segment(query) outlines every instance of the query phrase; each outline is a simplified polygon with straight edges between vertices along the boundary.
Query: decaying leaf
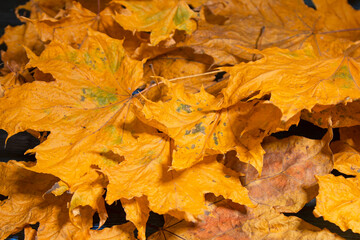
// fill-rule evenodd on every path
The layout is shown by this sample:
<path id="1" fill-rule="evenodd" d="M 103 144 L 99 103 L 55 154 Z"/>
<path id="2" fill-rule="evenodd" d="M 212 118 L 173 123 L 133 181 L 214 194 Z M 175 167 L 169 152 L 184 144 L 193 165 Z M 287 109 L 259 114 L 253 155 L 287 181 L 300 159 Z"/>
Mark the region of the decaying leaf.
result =
<path id="1" fill-rule="evenodd" d="M 242 163 L 236 158 L 234 153 L 230 152 L 225 155 L 224 164 L 243 174 L 241 177 L 243 183 L 249 191 L 249 196 L 251 200 L 258 204 L 266 206 L 270 206 L 280 212 L 297 212 L 307 203 L 317 195 L 317 182 L 315 176 L 328 174 L 332 169 L 333 162 L 332 158 L 332 154 L 329 147 L 329 143 L 332 137 L 331 132 L 328 132 L 322 140 L 316 140 L 308 139 L 303 137 L 295 136 L 279 140 L 274 137 L 265 138 L 262 144 L 265 151 L 262 170 L 262 174 L 259 178 L 255 168 Z"/>
<path id="2" fill-rule="evenodd" d="M 222 200 L 218 200 L 215 202 L 206 202 L 209 206 L 209 211 L 203 216 L 201 221 L 197 223 L 190 223 L 183 220 L 180 220 L 165 214 L 165 226 L 157 232 L 151 235 L 149 239 L 178 240 L 178 239 L 197 240 L 205 240 L 209 239 L 216 240 L 225 239 L 229 240 L 236 239 L 298 239 L 343 239 L 331 233 L 326 229 L 322 230 L 307 223 L 296 217 L 287 217 L 277 212 L 273 209 L 265 207 L 251 209 L 234 203 L 230 201 Z"/>
<path id="3" fill-rule="evenodd" d="M 271 47 L 287 48 L 291 50 L 296 50 L 302 48 L 306 42 L 312 45 L 320 55 L 337 54 L 352 41 L 359 38 L 359 32 L 360 23 L 358 19 L 359 13 L 353 9 L 345 0 L 337 1 L 315 1 L 316 10 L 306 6 L 302 0 L 290 1 L 280 0 L 257 0 L 252 2 L 233 0 L 228 1 L 220 0 L 206 2 L 201 9 L 201 17 L 199 21 L 197 30 L 187 39 L 183 45 L 192 47 L 198 53 L 204 52 L 213 57 L 215 65 L 224 65 L 229 64 L 233 65 L 245 60 L 254 60 L 260 56 L 245 50 L 239 46 L 254 49 L 265 49 Z"/>

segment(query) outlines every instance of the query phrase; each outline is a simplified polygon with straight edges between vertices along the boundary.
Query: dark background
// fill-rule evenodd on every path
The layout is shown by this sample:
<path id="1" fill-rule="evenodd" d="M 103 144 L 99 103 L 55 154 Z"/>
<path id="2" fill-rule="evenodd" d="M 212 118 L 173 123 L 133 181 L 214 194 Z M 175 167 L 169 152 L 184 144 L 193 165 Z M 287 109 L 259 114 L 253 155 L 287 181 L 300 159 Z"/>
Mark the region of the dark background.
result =
<path id="1" fill-rule="evenodd" d="M 0 161 L 5 162 L 12 159 L 20 161 L 36 161 L 34 156 L 23 155 L 25 151 L 34 147 L 39 144 L 38 140 L 27 133 L 20 133 L 14 136 L 9 139 L 5 149 L 5 140 L 8 134 L 4 131 L 0 129 Z M 313 217 L 312 211 L 315 204 L 315 199 L 308 204 L 297 214 L 286 214 L 287 216 L 294 215 L 299 217 L 312 224 L 321 228 L 325 227 L 343 237 L 346 239 L 360 239 L 360 234 L 355 234 L 350 230 L 343 232 L 335 225 L 320 218 Z M 8 25 L 18 25 L 22 23 L 16 18 L 14 12 L 16 6 L 26 3 L 26 0 L 2 0 L 0 7 L 0 35 L 4 34 L 4 28 Z M 275 134 L 278 137 L 286 137 L 292 135 L 299 135 L 315 139 L 319 139 L 325 134 L 326 130 L 317 127 L 305 121 L 301 121 L 297 127 L 292 127 L 289 131 Z M 109 227 L 115 224 L 120 224 L 125 222 L 125 214 L 120 205 L 107 206 L 110 221 L 106 222 L 105 227 Z M 155 231 L 156 226 L 162 225 L 162 218 L 155 214 L 151 214 L 151 218 L 149 220 L 149 229 Z M 350 0 L 348 1 L 355 9 L 360 9 L 360 0 Z M 22 232 L 8 238 L 9 239 L 23 239 L 24 237 Z M 304 0 L 308 6 L 315 7 L 310 0 Z M 94 224 L 99 222 L 97 214 L 94 217 Z M 6 50 L 6 46 L 4 44 L 0 46 L 0 50 Z M 337 132 L 335 129 L 335 137 L 338 137 Z M 0 200 L 4 199 L 4 197 L 0 195 Z M 338 171 L 333 174 L 339 175 Z"/>

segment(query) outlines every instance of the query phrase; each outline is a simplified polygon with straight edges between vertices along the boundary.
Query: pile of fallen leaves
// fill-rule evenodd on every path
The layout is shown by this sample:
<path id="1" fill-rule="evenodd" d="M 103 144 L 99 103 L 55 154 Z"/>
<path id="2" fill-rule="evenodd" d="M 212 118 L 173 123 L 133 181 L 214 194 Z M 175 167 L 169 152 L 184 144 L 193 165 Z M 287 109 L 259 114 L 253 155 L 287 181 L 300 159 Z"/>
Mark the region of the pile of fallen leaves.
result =
<path id="1" fill-rule="evenodd" d="M 8 46 L 1 56 L 4 63 L 0 71 L 0 128 L 6 130 L 9 137 L 24 130 L 39 138 L 41 144 L 26 152 L 35 154 L 36 162 L 11 161 L 0 164 L 0 194 L 8 197 L 0 205 L 0 239 L 25 229 L 25 239 L 145 239 L 146 224 L 150 211 L 164 215 L 165 226 L 148 238 L 155 239 L 341 239 L 336 234 L 315 227 L 294 216 L 286 216 L 282 213 L 295 213 L 316 196 L 315 215 L 335 223 L 343 230 L 351 229 L 360 234 L 360 62 L 360 14 L 344 0 L 314 0 L 315 8 L 310 8 L 300 0 L 213 0 L 183 1 L 167 0 L 139 1 L 31 0 L 15 10 L 23 24 L 15 27 L 8 26 L 0 41 Z M 328 130 L 321 140 L 316 140 L 298 136 L 278 139 L 270 134 L 287 130 L 302 119 Z M 99 214 L 101 227 L 107 220 L 106 204 L 120 202 L 126 213 L 127 223 L 100 230 L 92 229 L 94 213 Z M 332 128 L 339 128 L 340 140 L 332 142 Z M 330 175 L 333 168 L 354 178 Z M 36 230 L 29 225 L 39 223 Z"/>

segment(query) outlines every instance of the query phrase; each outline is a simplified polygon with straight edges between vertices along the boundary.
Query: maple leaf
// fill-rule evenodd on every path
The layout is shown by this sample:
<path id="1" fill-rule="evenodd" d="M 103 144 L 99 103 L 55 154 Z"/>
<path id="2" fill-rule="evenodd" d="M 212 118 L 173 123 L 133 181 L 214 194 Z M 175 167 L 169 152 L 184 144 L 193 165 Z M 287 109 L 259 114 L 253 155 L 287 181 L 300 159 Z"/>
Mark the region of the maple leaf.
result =
<path id="1" fill-rule="evenodd" d="M 19 72 L 24 70 L 24 66 L 28 61 L 25 50 L 23 46 L 25 46 L 37 53 L 40 53 L 44 48 L 43 44 L 40 40 L 34 27 L 32 24 L 22 24 L 24 25 L 14 26 L 16 27 L 6 26 L 4 35 L 0 39 L 0 44 L 5 43 L 7 47 L 7 50 L 1 54 L 2 61 L 4 62 L 6 67 L 8 71 L 15 72 Z M 4 72 L 4 69 L 1 70 Z"/>
<path id="2" fill-rule="evenodd" d="M 322 24 L 323 34 L 331 34 L 339 38 L 343 38 L 348 39 L 352 41 L 356 41 L 359 39 L 360 35 L 359 29 L 360 25 L 359 16 L 360 18 L 360 12 L 352 7 L 346 0 L 333 1 L 327 0 L 313 0 L 316 7 L 316 12 L 320 15 L 319 17 L 323 20 Z"/>
<path id="3" fill-rule="evenodd" d="M 343 229 L 354 228 L 358 233 L 358 219 L 352 210 L 357 207 L 359 156 L 359 77 L 360 33 L 359 13 L 345 1 L 315 0 L 316 10 L 308 7 L 301 0 L 293 1 L 256 0 L 249 3 L 241 0 L 187 1 L 112 1 L 105 7 L 109 1 L 32 0 L 16 9 L 17 16 L 25 25 L 7 28 L 0 41 L 9 47 L 2 55 L 4 66 L 0 71 L 0 125 L 10 136 L 25 130 L 40 140 L 40 145 L 26 152 L 36 154 L 37 163 L 13 162 L 0 164 L 0 193 L 8 197 L 0 207 L 2 219 L 0 239 L 24 229 L 26 239 L 135 239 L 133 231 L 137 228 L 139 239 L 146 239 L 146 225 L 150 211 L 166 215 L 165 227 L 150 238 L 222 239 L 307 238 L 338 239 L 334 234 L 315 228 L 294 217 L 287 217 L 278 212 L 296 212 L 317 194 L 316 174 L 320 189 L 316 214 L 336 223 Z M 331 129 L 321 141 L 297 137 L 280 140 L 267 136 L 276 131 L 286 130 L 302 118 L 322 127 Z M 98 212 L 101 226 L 107 219 L 104 196 L 106 190 L 106 202 L 121 201 L 129 223 L 99 230 L 91 230 L 93 213 Z M 326 175 L 332 170 L 332 154 L 336 170 L 357 176 L 351 180 Z M 332 127 L 340 127 L 340 141 L 334 141 L 329 149 Z M 20 9 L 31 11 L 29 17 L 20 16 Z M 40 223 L 39 230 L 32 229 L 29 224 Z M 207 72 L 219 65 L 219 70 Z"/>
<path id="4" fill-rule="evenodd" d="M 346 141 L 336 141 L 331 144 L 331 148 L 334 154 L 334 169 L 338 170 L 338 171 L 348 175 L 357 175 L 360 171 L 360 154 L 358 150 L 357 150 Z"/>
<path id="5" fill-rule="evenodd" d="M 149 208 L 156 213 L 163 214 L 167 213 L 180 218 L 184 218 L 191 221 L 195 220 L 196 216 L 202 214 L 205 209 L 205 203 L 204 194 L 209 192 L 229 198 L 236 202 L 248 205 L 253 206 L 247 195 L 247 191 L 239 182 L 237 174 L 216 161 L 215 156 L 211 156 L 206 158 L 201 162 L 188 169 L 181 171 L 169 170 L 171 162 L 171 152 L 172 148 L 169 137 L 154 135 L 150 136 L 147 134 L 138 136 L 143 145 L 128 148 L 128 153 L 124 154 L 126 160 L 114 166 L 105 167 L 101 170 L 109 177 L 109 184 L 107 188 L 107 192 L 106 201 L 110 204 L 119 199 L 124 198 L 129 199 L 136 197 L 146 196 L 149 202 Z"/>
<path id="6" fill-rule="evenodd" d="M 86 38 L 87 38 L 89 29 L 93 29 L 107 34 L 112 37 L 121 39 L 127 36 L 123 28 L 122 28 L 114 21 L 113 16 L 116 9 L 110 8 L 104 8 L 101 12 L 95 13 L 83 7 L 79 2 L 73 1 L 70 5 L 70 3 L 65 4 L 65 10 L 60 11 L 57 15 L 49 15 L 47 11 L 41 11 L 36 14 L 31 15 L 30 18 L 20 17 L 20 19 L 34 26 L 36 30 L 35 31 L 39 36 L 43 42 L 55 40 L 62 42 L 64 44 L 66 43 L 74 47 L 79 48 Z M 30 7 L 31 10 L 33 8 L 38 9 L 36 1 Z M 86 5 L 91 4 L 88 0 Z"/>
<path id="7" fill-rule="evenodd" d="M 285 239 L 289 238 L 294 239 L 298 238 L 311 239 L 343 239 L 331 233 L 326 229 L 322 230 L 309 224 L 298 218 L 293 216 L 287 217 L 268 207 L 256 208 L 252 209 L 239 205 L 227 200 L 216 199 L 216 202 L 208 201 L 209 211 L 202 216 L 202 220 L 197 223 L 190 223 L 183 220 L 180 220 L 165 214 L 165 224 L 160 230 L 149 237 L 149 239 L 165 239 L 170 240 L 185 239 L 189 240 L 226 239 L 230 240 L 235 239 Z"/>
<path id="8" fill-rule="evenodd" d="M 71 222 L 76 222 L 74 219 L 80 214 L 79 207 L 84 206 L 89 206 L 98 212 L 100 220 L 99 227 L 100 227 L 105 223 L 108 216 L 105 207 L 105 203 L 103 197 L 104 192 L 105 194 L 105 189 L 107 182 L 102 174 L 99 174 L 93 169 L 81 177 L 80 181 L 72 186 L 70 190 L 73 194 L 70 202 L 69 209 L 69 214 Z"/>
<path id="9" fill-rule="evenodd" d="M 331 174 L 323 176 L 317 176 L 319 187 L 319 194 L 316 198 L 317 203 L 315 207 L 314 214 L 317 217 L 322 216 L 324 219 L 334 223 L 339 226 L 341 230 L 345 231 L 350 228 L 353 232 L 360 233 L 359 225 L 360 221 L 359 216 L 354 209 L 358 209 L 360 206 L 359 196 L 360 192 L 359 185 L 360 184 L 359 177 L 346 179 L 342 176 L 337 177 Z"/>
<path id="10" fill-rule="evenodd" d="M 0 39 L 0 44 L 6 44 L 7 50 L 5 51 L 1 51 L 1 58 L 4 63 L 4 67 L 0 71 L 2 75 L 0 78 L 0 87 L 2 88 L 2 92 L 11 87 L 22 84 L 26 82 L 30 82 L 35 81 L 33 77 L 30 73 L 25 67 L 25 65 L 28 61 L 25 50 L 23 46 L 25 46 L 37 53 L 39 53 L 43 50 L 44 46 L 40 40 L 33 25 L 31 23 L 13 27 L 7 26 L 4 34 Z M 0 96 L 4 95 L 2 93 Z"/>
<path id="11" fill-rule="evenodd" d="M 50 136 L 41 144 L 29 152 L 36 152 L 37 164 L 30 168 L 34 171 L 55 174 L 70 186 L 77 183 L 81 176 L 90 170 L 92 165 L 100 166 L 115 163 L 105 158 L 102 154 L 110 151 L 112 146 L 129 143 L 134 139 L 125 126 L 125 122 L 129 123 L 133 121 L 131 104 L 132 94 L 142 84 L 142 62 L 129 59 L 122 48 L 122 41 L 112 39 L 103 34 L 95 32 L 89 32 L 89 36 L 80 49 L 74 49 L 69 46 L 54 42 L 38 57 L 29 51 L 30 66 L 35 66 L 47 73 L 51 73 L 57 81 L 51 82 L 35 82 L 10 89 L 1 100 L 1 112 L 6 113 L 1 116 L 0 124 L 11 136 L 16 133 L 28 129 L 40 131 L 51 131 Z M 13 118 L 18 118 L 14 123 Z"/>
<path id="12" fill-rule="evenodd" d="M 254 54 L 246 51 L 238 46 L 242 46 L 247 48 L 262 49 L 275 46 L 292 50 L 300 49 L 306 42 L 310 44 L 322 54 L 332 54 L 351 42 L 358 39 L 360 24 L 358 20 L 359 13 L 355 10 L 345 1 L 337 1 L 336 3 L 327 1 L 315 1 L 316 10 L 306 6 L 302 0 L 292 1 L 277 1 L 271 0 L 261 1 L 257 0 L 250 3 L 246 1 L 219 1 L 209 1 L 202 6 L 201 13 L 201 17 L 198 23 L 198 29 L 181 45 L 187 47 L 192 47 L 198 53 L 205 53 L 213 57 L 215 65 L 236 64 L 244 60 L 253 60 L 259 57 Z"/>
<path id="13" fill-rule="evenodd" d="M 246 166 L 239 165 L 235 159 L 235 165 L 230 155 L 226 165 L 245 174 L 242 178 L 242 182 L 249 191 L 249 196 L 251 200 L 258 204 L 270 206 L 280 212 L 297 212 L 307 203 L 317 195 L 316 187 L 317 183 L 315 176 L 328 174 L 332 169 L 332 154 L 328 144 L 332 138 L 332 134 L 330 130 L 322 140 L 316 140 L 308 139 L 303 137 L 295 136 L 279 140 L 273 137 L 265 138 L 262 144 L 265 151 L 263 169 L 261 177 L 257 177 L 257 171 L 253 168 Z"/>
<path id="14" fill-rule="evenodd" d="M 309 44 L 306 48 L 291 52 L 292 51 L 275 48 L 270 48 L 262 51 L 252 50 L 255 53 L 263 54 L 264 58 L 254 62 L 242 63 L 230 68 L 221 68 L 230 73 L 230 79 L 227 87 L 222 90 L 224 97 L 225 106 L 229 106 L 243 99 L 252 99 L 262 97 L 267 94 L 271 94 L 270 101 L 276 106 L 280 108 L 283 114 L 282 121 L 287 121 L 304 109 L 311 110 L 316 104 L 323 105 L 328 105 L 337 104 L 341 102 L 350 102 L 359 98 L 359 82 L 358 75 L 359 63 L 353 58 L 346 56 L 331 58 L 325 58 L 316 56 L 312 47 Z"/>
<path id="15" fill-rule="evenodd" d="M 182 84 L 175 84 L 163 79 L 163 81 L 169 88 L 169 96 L 172 97 L 170 101 L 153 102 L 146 99 L 145 105 L 140 107 L 141 112 L 137 115 L 150 125 L 155 127 L 166 133 L 175 140 L 175 144 L 176 148 L 173 153 L 172 168 L 179 170 L 190 167 L 200 161 L 206 155 L 218 153 L 225 153 L 231 150 L 236 150 L 241 161 L 245 162 L 249 162 L 261 173 L 263 151 L 260 144 L 263 138 L 276 129 L 279 123 L 280 115 L 278 109 L 269 104 L 258 104 L 258 102 L 240 103 L 227 109 L 221 109 L 216 105 L 220 105 L 221 101 L 212 95 L 208 93 L 202 88 L 200 92 L 194 94 L 185 92 Z M 267 113 L 272 116 L 272 120 L 267 122 L 261 121 L 261 117 L 266 117 Z"/>
<path id="16" fill-rule="evenodd" d="M 1 202 L 0 210 L 1 214 L 0 234 L 0 238 L 4 239 L 10 235 L 18 232 L 29 224 L 40 223 L 36 235 L 38 239 L 86 239 L 89 230 L 92 225 L 92 219 L 93 211 L 89 208 L 80 210 L 82 216 L 77 218 L 77 223 L 78 227 L 71 223 L 69 218 L 67 206 L 72 196 L 68 194 L 57 197 L 46 193 L 58 179 L 52 175 L 35 173 L 18 166 L 18 162 L 10 161 L 7 163 L 0 163 L 1 180 L 0 183 L 0 194 L 7 196 L 9 198 Z"/>
<path id="17" fill-rule="evenodd" d="M 19 11 L 22 10 L 26 10 L 30 11 L 31 18 L 39 18 L 37 17 L 42 16 L 45 14 L 49 16 L 50 17 L 54 17 L 60 13 L 71 1 L 67 0 L 31 0 L 26 3 L 22 5 L 20 5 L 16 8 L 15 12 L 17 16 L 21 21 L 25 21 L 25 19 L 20 15 Z"/>
<path id="18" fill-rule="evenodd" d="M 359 172 L 360 168 L 359 163 L 359 146 L 360 141 L 359 134 L 360 129 L 358 125 L 354 127 L 340 128 L 340 141 L 336 141 L 331 144 L 331 148 L 334 153 L 334 168 L 341 172 L 351 175 L 355 175 L 355 178 L 345 178 L 342 176 L 336 177 L 330 174 L 323 176 L 316 176 L 319 184 L 319 195 L 316 197 L 317 203 L 313 214 L 318 217 L 323 216 L 325 220 L 331 221 L 340 227 L 344 231 L 351 229 L 355 232 L 359 233 L 359 219 L 354 210 L 359 206 L 358 195 L 360 190 L 358 186 L 359 184 Z"/>
<path id="19" fill-rule="evenodd" d="M 111 3 L 124 6 L 126 8 L 115 14 L 115 19 L 125 30 L 150 32 L 150 43 L 153 45 L 157 45 L 162 41 L 171 38 L 174 34 L 176 29 L 179 30 L 185 31 L 186 34 L 191 34 L 196 28 L 196 23 L 193 19 L 197 16 L 184 1 L 171 0 L 167 1 L 155 0 L 150 2 L 148 1 L 123 1 L 115 0 Z"/>
<path id="20" fill-rule="evenodd" d="M 63 13 L 62 11 L 60 17 L 59 15 L 52 17 L 48 16 L 46 13 L 42 13 L 35 17 L 30 19 L 24 18 L 23 19 L 34 24 L 39 35 L 42 41 L 57 40 L 61 42 L 70 44 L 74 45 L 82 43 L 89 29 L 97 24 L 97 15 L 89 10 L 84 8 L 78 3 L 74 1 L 71 6 L 66 9 Z"/>

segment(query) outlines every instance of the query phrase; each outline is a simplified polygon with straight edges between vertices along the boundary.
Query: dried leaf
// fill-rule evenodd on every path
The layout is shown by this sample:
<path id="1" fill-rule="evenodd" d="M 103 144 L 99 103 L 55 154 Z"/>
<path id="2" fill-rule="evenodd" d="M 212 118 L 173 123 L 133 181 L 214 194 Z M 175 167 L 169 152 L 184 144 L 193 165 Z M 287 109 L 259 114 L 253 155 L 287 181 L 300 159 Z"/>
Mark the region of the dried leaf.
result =
<path id="1" fill-rule="evenodd" d="M 296 217 L 287 217 L 277 212 L 270 208 L 259 207 L 252 209 L 224 200 L 218 200 L 214 203 L 209 203 L 209 210 L 206 214 L 202 216 L 202 221 L 197 223 L 191 223 L 165 215 L 165 226 L 157 232 L 151 235 L 149 239 L 178 240 L 176 239 L 199 240 L 211 239 L 216 240 L 225 239 L 229 240 L 236 239 L 299 239 L 343 239 L 331 233 L 326 229 L 322 230 L 307 223 Z"/>
<path id="2" fill-rule="evenodd" d="M 359 40 L 359 28 L 358 13 L 345 1 L 332 2 L 328 1 L 316 1 L 316 10 L 306 6 L 302 0 L 291 1 L 259 0 L 254 1 L 250 4 L 246 1 L 230 0 L 232 1 L 215 0 L 217 1 L 209 1 L 202 6 L 201 17 L 198 24 L 198 29 L 187 39 L 183 45 L 192 47 L 198 53 L 206 53 L 214 58 L 214 65 L 236 64 L 244 60 L 254 60 L 260 56 L 255 53 L 248 52 L 238 46 L 254 49 L 264 49 L 275 46 L 292 50 L 300 49 L 306 43 L 312 44 L 319 54 L 336 56 L 354 40 Z"/>
<path id="3" fill-rule="evenodd" d="M 265 138 L 262 144 L 265 151 L 263 163 L 264 163 L 261 177 L 258 177 L 257 170 L 240 162 L 232 152 L 227 153 L 224 160 L 225 165 L 243 174 L 241 178 L 243 183 L 249 191 L 249 196 L 251 200 L 261 205 L 270 206 L 280 212 L 298 212 L 307 203 L 317 195 L 317 182 L 314 176 L 328 174 L 332 169 L 332 154 L 329 147 L 329 143 L 332 138 L 330 130 L 322 140 L 314 140 L 303 137 L 295 136 L 279 140 L 274 137 Z"/>

